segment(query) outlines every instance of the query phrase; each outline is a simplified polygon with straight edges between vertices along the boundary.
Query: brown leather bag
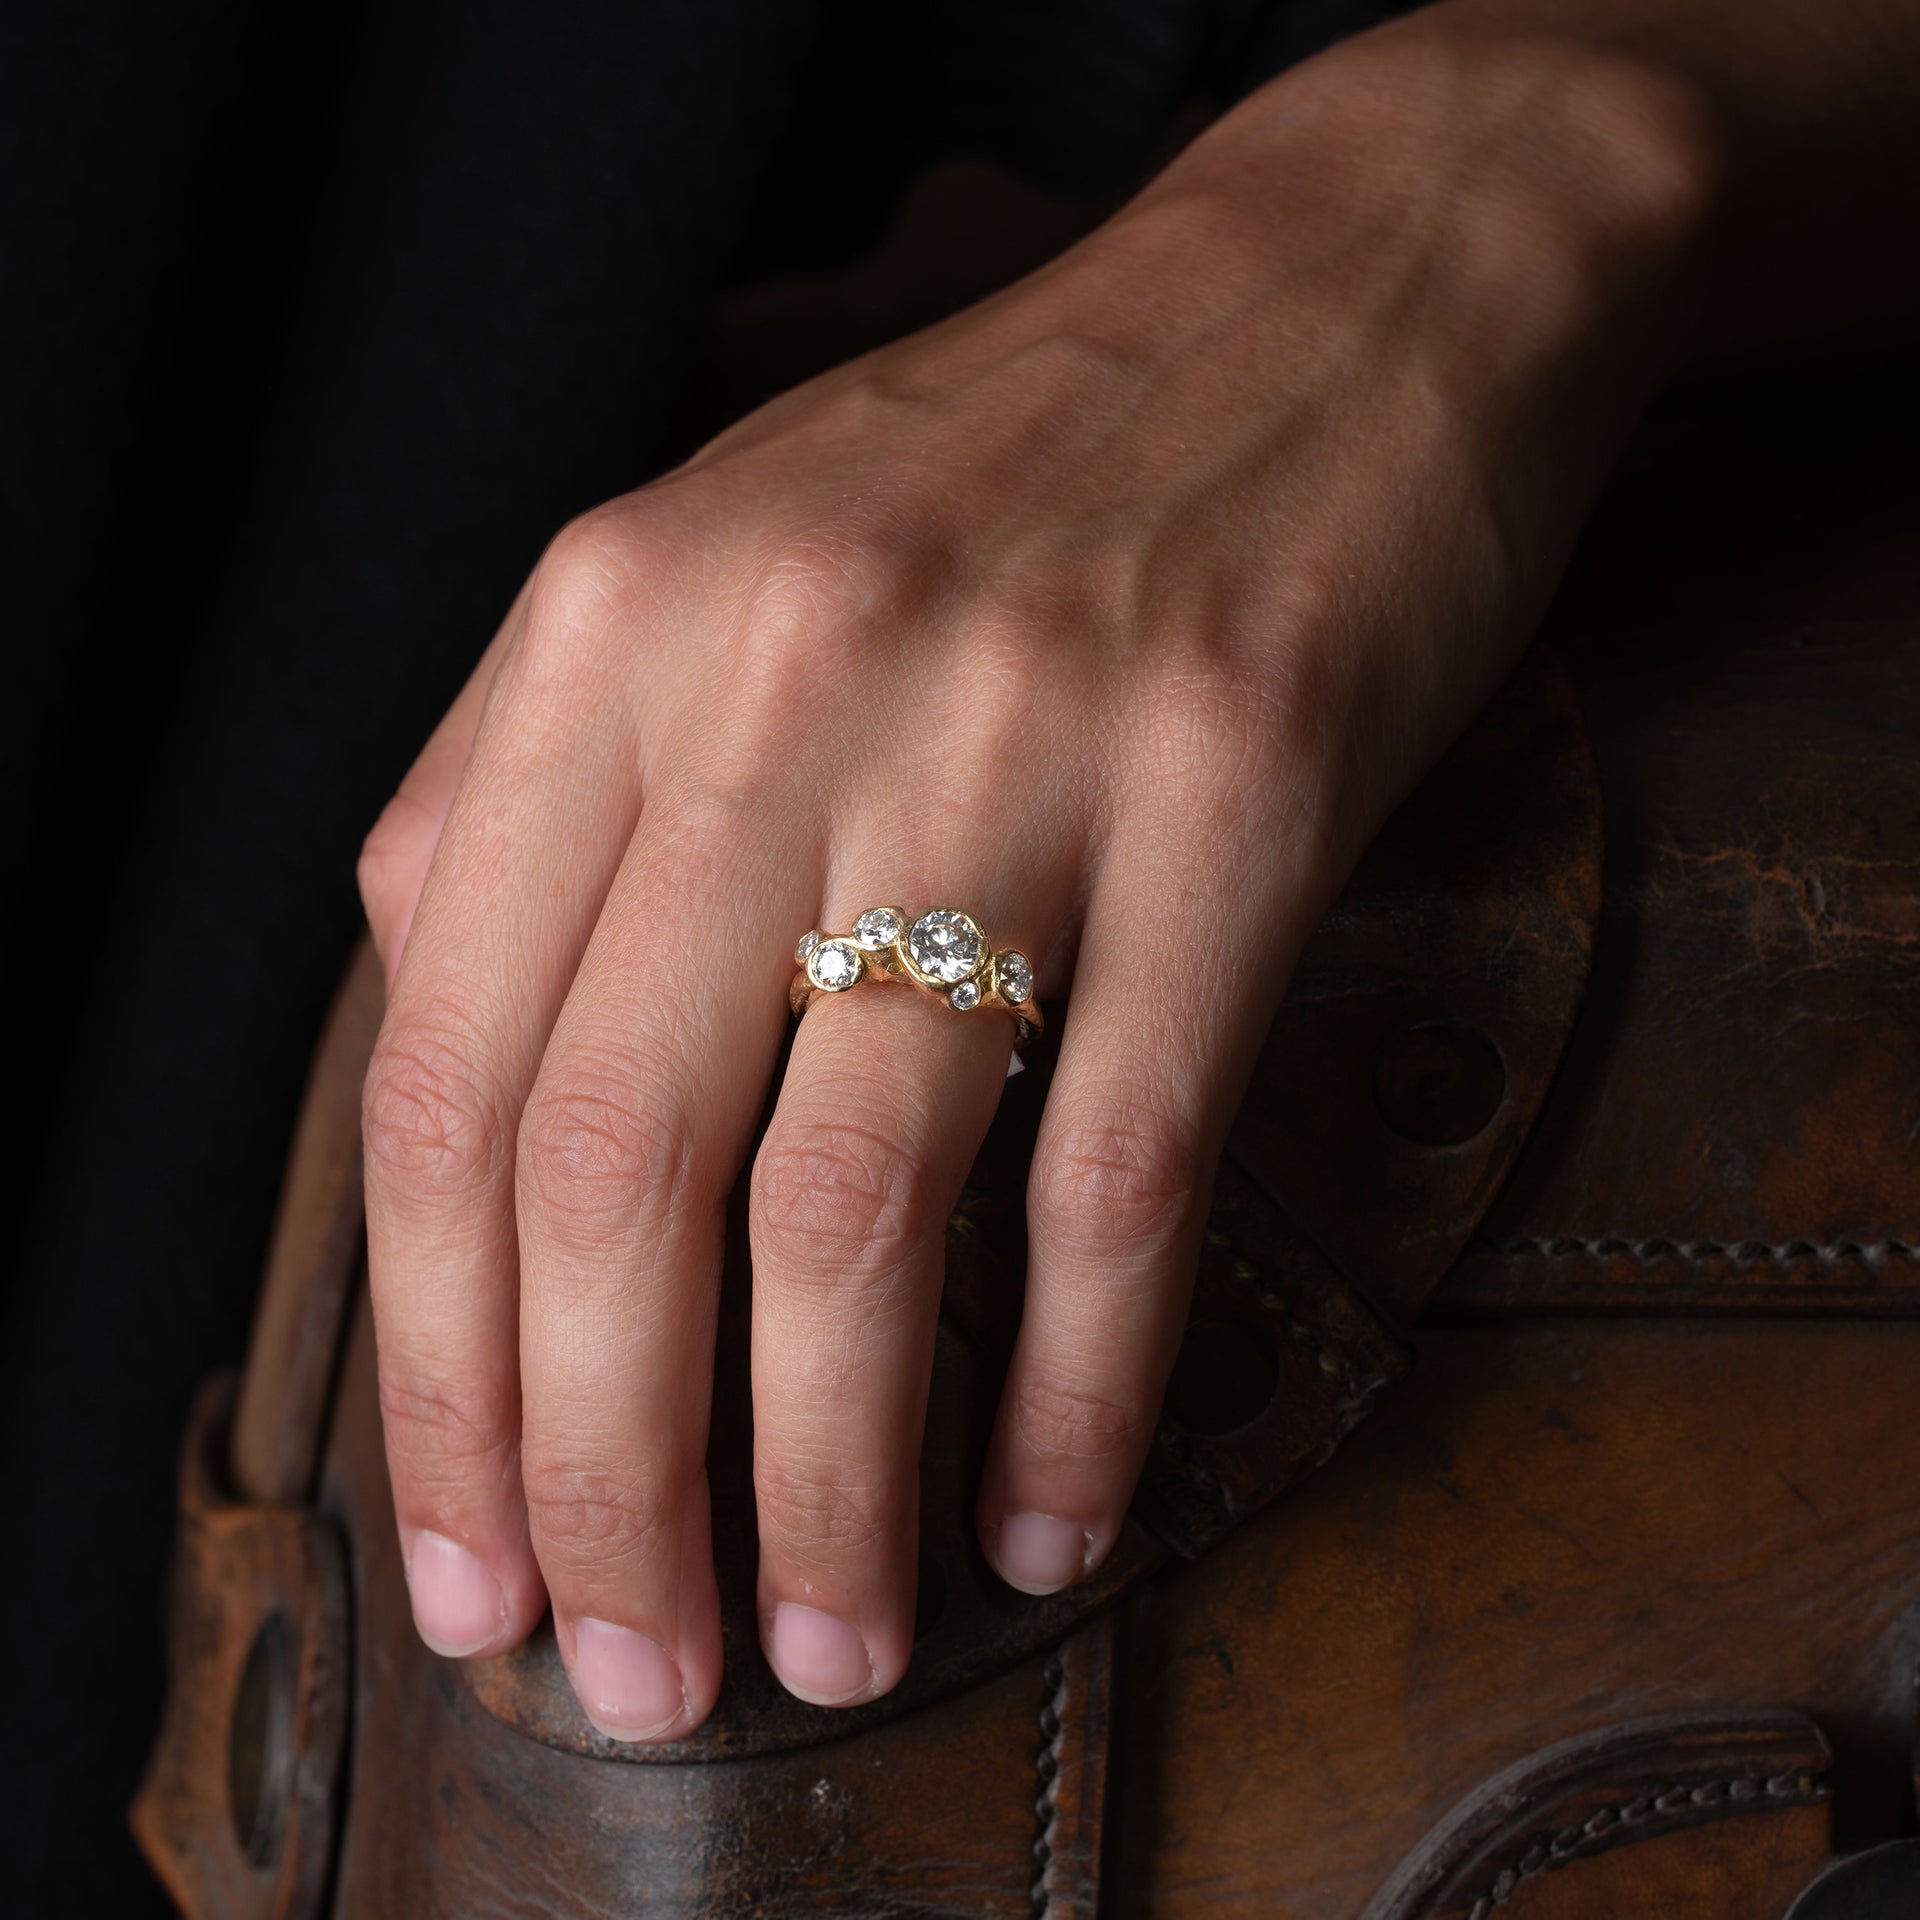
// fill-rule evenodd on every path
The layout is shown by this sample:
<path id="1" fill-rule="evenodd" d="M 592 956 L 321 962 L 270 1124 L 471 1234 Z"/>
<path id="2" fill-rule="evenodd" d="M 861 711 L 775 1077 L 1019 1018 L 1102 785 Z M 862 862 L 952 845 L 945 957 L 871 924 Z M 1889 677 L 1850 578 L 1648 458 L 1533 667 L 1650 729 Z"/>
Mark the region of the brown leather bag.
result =
<path id="1" fill-rule="evenodd" d="M 1920 1619 L 1920 461 L 1864 428 L 1849 447 L 1738 414 L 1666 423 L 1612 499 L 1539 651 L 1390 826 L 1311 945 L 1261 1060 L 1223 1167 L 1193 1317 L 1155 1452 L 1119 1550 L 1084 1588 L 1036 1601 L 999 1586 L 970 1538 L 971 1485 L 1020 1298 L 1024 1162 L 1048 1079 L 1045 1053 L 1016 1081 L 956 1215 L 925 1458 L 920 1640 L 904 1686 L 854 1714 L 808 1709 L 774 1685 L 755 1643 L 743 1274 L 728 1274 L 712 1459 L 729 1680 L 710 1724 L 664 1751 L 607 1743 L 577 1712 L 549 1634 L 491 1664 L 443 1663 L 412 1635 L 380 1448 L 359 1205 L 358 1086 L 379 1013 L 377 972 L 360 956 L 315 1064 L 245 1373 L 207 1388 L 185 1450 L 170 1706 L 133 1821 L 153 1865 L 194 1920 L 351 1916 L 1282 1914 L 1344 1920 L 1595 1920 L 1604 1915 L 1779 1920 L 1835 1856 L 1913 1833 Z M 1805 1893 L 1801 1913 L 1866 1915 L 1866 1871 L 1896 1898 L 1913 1857 L 1895 1844 Z"/>

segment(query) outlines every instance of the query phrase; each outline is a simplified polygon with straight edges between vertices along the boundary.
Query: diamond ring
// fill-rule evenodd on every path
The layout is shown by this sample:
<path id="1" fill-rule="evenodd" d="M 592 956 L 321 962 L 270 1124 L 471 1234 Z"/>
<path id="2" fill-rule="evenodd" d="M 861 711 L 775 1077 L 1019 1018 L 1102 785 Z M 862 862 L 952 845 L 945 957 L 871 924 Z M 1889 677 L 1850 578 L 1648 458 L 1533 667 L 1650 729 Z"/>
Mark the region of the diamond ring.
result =
<path id="1" fill-rule="evenodd" d="M 899 981 L 942 999 L 957 1013 L 992 1007 L 1012 1013 L 1016 1024 L 1015 1047 L 1022 1047 L 1044 1027 L 1034 996 L 1034 970 L 1026 955 L 1015 949 L 993 950 L 984 930 L 972 916 L 953 908 L 933 908 L 912 919 L 901 909 L 885 905 L 861 913 L 846 936 L 810 930 L 798 942 L 794 955 L 800 966 L 789 995 L 795 1016 L 802 1014 L 816 993 L 844 993 L 867 979 Z"/>

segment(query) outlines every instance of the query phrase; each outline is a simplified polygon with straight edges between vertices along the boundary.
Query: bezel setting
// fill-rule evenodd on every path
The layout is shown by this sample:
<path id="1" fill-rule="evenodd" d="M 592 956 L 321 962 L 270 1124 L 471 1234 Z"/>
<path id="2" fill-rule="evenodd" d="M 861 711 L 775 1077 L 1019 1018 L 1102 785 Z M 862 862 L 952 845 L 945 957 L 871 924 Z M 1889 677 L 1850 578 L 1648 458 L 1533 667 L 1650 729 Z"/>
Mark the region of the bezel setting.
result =
<path id="1" fill-rule="evenodd" d="M 899 947 L 909 971 L 924 985 L 945 991 L 979 976 L 992 955 L 985 932 L 971 916 L 957 909 L 936 907 L 920 915 L 907 930 Z"/>
<path id="2" fill-rule="evenodd" d="M 821 940 L 808 955 L 806 963 L 807 976 L 814 986 L 829 993 L 846 992 L 859 983 L 866 970 L 861 952 L 850 940 L 837 938 Z"/>
<path id="3" fill-rule="evenodd" d="M 890 949 L 899 941 L 907 925 L 907 917 L 904 910 L 894 907 L 877 907 L 866 910 L 855 920 L 850 937 L 854 944 L 866 951 L 875 952 Z"/>
<path id="4" fill-rule="evenodd" d="M 997 994 L 1012 1007 L 1023 1007 L 1031 1000 L 1035 983 L 1032 965 L 1025 955 L 1017 950 L 1009 949 L 994 957 L 994 983 Z"/>
<path id="5" fill-rule="evenodd" d="M 1045 1029 L 1045 1019 L 1035 999 L 1035 971 L 1028 956 L 1013 948 L 996 953 L 983 926 L 971 915 L 950 907 L 933 907 L 915 917 L 895 905 L 864 909 L 846 933 L 831 934 L 815 927 L 801 936 L 794 950 L 799 967 L 788 995 L 795 1016 L 803 1015 L 814 992 L 841 994 L 868 979 L 900 984 L 945 1001 L 951 1010 L 965 1015 L 983 1009 L 1008 1013 L 1014 1020 L 1016 1050 L 1022 1050 Z"/>

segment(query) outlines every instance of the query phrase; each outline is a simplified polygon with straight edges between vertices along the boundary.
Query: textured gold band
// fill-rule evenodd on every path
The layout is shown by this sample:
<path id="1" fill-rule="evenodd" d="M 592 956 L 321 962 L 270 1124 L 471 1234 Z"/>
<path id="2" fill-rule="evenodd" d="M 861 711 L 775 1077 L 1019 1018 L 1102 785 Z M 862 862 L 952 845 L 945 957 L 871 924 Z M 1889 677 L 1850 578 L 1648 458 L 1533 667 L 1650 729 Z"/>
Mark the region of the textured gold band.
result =
<path id="1" fill-rule="evenodd" d="M 953 908 L 933 908 L 915 918 L 895 906 L 864 911 L 845 936 L 809 930 L 794 950 L 800 966 L 789 995 L 794 1015 L 802 1015 L 816 994 L 842 994 L 869 979 L 909 984 L 963 1014 L 989 1009 L 1009 1012 L 1016 1022 L 1015 1045 L 1022 1048 L 1045 1026 L 1034 996 L 1034 972 L 1028 956 L 1014 948 L 994 951 L 983 928 L 972 916 Z"/>

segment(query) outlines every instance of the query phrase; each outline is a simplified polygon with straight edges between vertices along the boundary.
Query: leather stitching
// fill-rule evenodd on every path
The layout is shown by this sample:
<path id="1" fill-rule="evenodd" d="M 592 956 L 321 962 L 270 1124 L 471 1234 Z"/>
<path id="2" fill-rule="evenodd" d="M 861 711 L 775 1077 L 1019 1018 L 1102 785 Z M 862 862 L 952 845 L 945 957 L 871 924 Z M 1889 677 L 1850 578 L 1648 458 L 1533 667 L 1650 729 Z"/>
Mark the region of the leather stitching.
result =
<path id="1" fill-rule="evenodd" d="M 1032 1849 L 1035 1869 L 1030 1891 L 1033 1920 L 1048 1920 L 1054 1910 L 1050 1877 L 1057 1812 L 1056 1794 L 1065 1732 L 1068 1680 L 1064 1659 L 1056 1653 L 1042 1672 L 1047 1691 L 1039 1717 L 1041 1740 L 1035 1763 L 1038 1790 L 1035 1805 L 1037 1832 Z"/>
<path id="2" fill-rule="evenodd" d="M 1690 1786 L 1682 1782 L 1640 1793 L 1620 1807 L 1602 1806 L 1582 1823 L 1561 1828 L 1549 1841 L 1537 1842 L 1501 1870 L 1468 1910 L 1467 1920 L 1488 1920 L 1494 1910 L 1506 1904 L 1523 1881 L 1616 1843 L 1623 1829 L 1637 1828 L 1634 1839 L 1650 1838 L 1702 1810 L 1718 1808 L 1732 1814 L 1769 1800 L 1785 1804 L 1813 1804 L 1827 1798 L 1826 1789 L 1807 1771 L 1760 1778 L 1746 1775 Z"/>
<path id="3" fill-rule="evenodd" d="M 1627 1256 L 1646 1266 L 1671 1257 L 1695 1264 L 1725 1262 L 1742 1267 L 1856 1263 L 1877 1267 L 1896 1260 L 1920 1262 L 1920 1242 L 1892 1238 L 1870 1241 L 1853 1240 L 1824 1244 L 1802 1239 L 1774 1243 L 1751 1239 L 1728 1241 L 1663 1237 L 1479 1236 L 1473 1250 L 1502 1257 L 1581 1258 L 1596 1262 Z"/>

